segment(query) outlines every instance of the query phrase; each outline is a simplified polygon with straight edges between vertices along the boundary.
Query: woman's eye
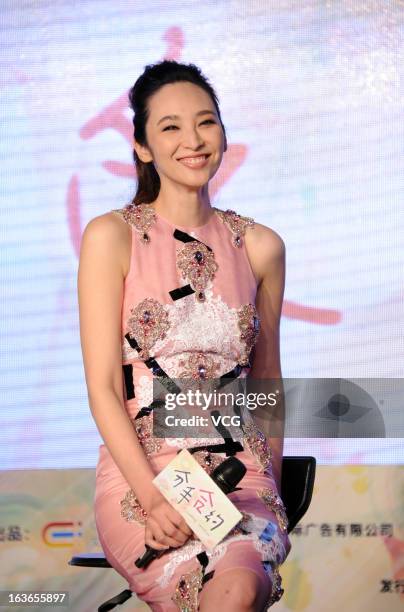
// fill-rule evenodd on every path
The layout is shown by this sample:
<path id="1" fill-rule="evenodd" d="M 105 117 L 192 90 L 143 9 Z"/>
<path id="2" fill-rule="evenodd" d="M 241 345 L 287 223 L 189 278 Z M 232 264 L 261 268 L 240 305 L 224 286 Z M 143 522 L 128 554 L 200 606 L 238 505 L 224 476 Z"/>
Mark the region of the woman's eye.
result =
<path id="1" fill-rule="evenodd" d="M 179 126 L 172 125 L 168 125 L 161 131 L 167 131 L 173 128 L 177 129 L 178 127 Z M 210 123 L 214 124 L 215 122 L 215 121 L 211 119 L 208 119 L 204 121 L 200 124 L 202 125 L 206 123 Z"/>

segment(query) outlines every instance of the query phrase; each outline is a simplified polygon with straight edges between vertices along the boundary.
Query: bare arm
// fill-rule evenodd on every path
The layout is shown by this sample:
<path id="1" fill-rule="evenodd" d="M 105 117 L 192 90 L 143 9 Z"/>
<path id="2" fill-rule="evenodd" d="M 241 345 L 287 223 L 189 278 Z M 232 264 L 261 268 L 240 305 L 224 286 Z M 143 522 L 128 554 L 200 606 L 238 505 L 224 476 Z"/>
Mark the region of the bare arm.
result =
<path id="1" fill-rule="evenodd" d="M 249 378 L 263 380 L 262 385 L 252 385 L 253 389 L 267 394 L 279 390 L 276 408 L 266 407 L 262 409 L 258 408 L 252 412 L 254 419 L 261 430 L 265 433 L 273 453 L 273 461 L 274 475 L 279 493 L 281 489 L 281 476 L 284 438 L 284 424 L 285 416 L 284 395 L 280 359 L 280 320 L 283 300 L 285 281 L 285 246 L 281 237 L 274 231 L 260 224 L 256 224 L 254 230 L 246 233 L 246 244 L 250 257 L 251 265 L 259 280 L 256 301 L 256 305 L 261 324 L 260 331 L 252 356 L 252 367 L 249 374 Z M 275 379 L 272 383 L 268 379 Z"/>
<path id="2" fill-rule="evenodd" d="M 100 434 L 113 459 L 142 505 L 147 510 L 152 496 L 157 491 L 151 481 L 155 475 L 141 446 L 129 417 L 124 407 L 123 392 L 121 340 L 121 310 L 123 297 L 124 275 L 124 265 L 130 251 L 130 236 L 127 225 L 112 213 L 107 213 L 91 220 L 86 227 L 82 239 L 77 283 L 79 308 L 81 346 L 90 408 Z"/>

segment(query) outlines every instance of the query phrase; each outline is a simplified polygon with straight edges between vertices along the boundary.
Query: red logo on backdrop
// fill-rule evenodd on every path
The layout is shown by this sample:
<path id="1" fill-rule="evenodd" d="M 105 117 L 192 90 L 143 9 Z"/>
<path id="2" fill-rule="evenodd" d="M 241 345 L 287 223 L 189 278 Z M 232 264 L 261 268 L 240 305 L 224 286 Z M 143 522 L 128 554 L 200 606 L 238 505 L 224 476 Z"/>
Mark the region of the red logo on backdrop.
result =
<path id="1" fill-rule="evenodd" d="M 124 112 L 128 107 L 127 91 L 116 100 L 100 111 L 98 115 L 86 122 L 80 131 L 80 137 L 84 140 L 88 140 L 94 137 L 104 130 L 111 129 L 118 131 L 126 140 L 132 149 L 133 135 L 133 129 L 132 122 L 125 116 Z M 282 315 L 288 318 L 324 325 L 335 325 L 341 321 L 342 314 L 339 310 L 306 306 L 284 299 L 282 311 Z M 213 200 L 216 194 L 231 178 L 244 162 L 247 156 L 247 145 L 239 143 L 228 143 L 228 148 L 220 168 L 210 183 L 210 194 Z M 82 233 L 81 220 L 81 209 L 80 180 L 78 175 L 74 174 L 69 181 L 67 196 L 67 209 L 68 223 L 72 242 L 77 256 L 79 255 L 81 237 Z M 163 37 L 169 47 L 163 59 L 173 59 L 178 61 L 184 46 L 184 38 L 182 30 L 176 26 L 167 30 Z M 107 160 L 102 163 L 103 168 L 113 176 L 136 179 L 135 165 L 113 160 Z"/>

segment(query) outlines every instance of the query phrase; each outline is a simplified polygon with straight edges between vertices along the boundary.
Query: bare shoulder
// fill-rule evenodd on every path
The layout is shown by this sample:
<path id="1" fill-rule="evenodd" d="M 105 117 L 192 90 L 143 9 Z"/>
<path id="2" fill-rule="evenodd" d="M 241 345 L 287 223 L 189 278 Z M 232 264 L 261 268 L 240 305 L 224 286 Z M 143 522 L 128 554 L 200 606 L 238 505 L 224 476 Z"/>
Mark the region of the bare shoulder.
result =
<path id="1" fill-rule="evenodd" d="M 124 220 L 122 216 L 112 211 L 110 211 L 93 218 L 88 222 L 84 230 L 82 238 L 81 251 L 91 252 L 93 256 L 102 258 L 106 255 L 114 260 L 115 264 L 119 265 L 125 277 L 129 269 L 131 248 L 131 228 Z"/>
<path id="2" fill-rule="evenodd" d="M 128 225 L 119 214 L 110 211 L 92 218 L 87 224 L 84 231 L 83 236 L 89 237 L 93 240 L 100 241 L 116 241 L 127 236 L 127 229 Z"/>
<path id="3" fill-rule="evenodd" d="M 259 283 L 269 274 L 273 272 L 274 268 L 280 268 L 284 267 L 284 263 L 286 250 L 285 244 L 281 236 L 275 230 L 260 223 L 255 222 L 253 227 L 247 230 L 245 234 L 245 243 L 251 266 Z"/>

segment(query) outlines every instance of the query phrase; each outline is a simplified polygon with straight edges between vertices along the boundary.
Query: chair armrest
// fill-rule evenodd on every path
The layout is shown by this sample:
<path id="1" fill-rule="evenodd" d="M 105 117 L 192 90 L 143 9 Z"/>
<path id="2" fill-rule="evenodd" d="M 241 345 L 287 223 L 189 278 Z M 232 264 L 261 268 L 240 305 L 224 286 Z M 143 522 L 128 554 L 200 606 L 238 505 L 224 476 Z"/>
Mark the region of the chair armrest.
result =
<path id="1" fill-rule="evenodd" d="M 106 559 L 104 553 L 86 553 L 78 554 L 72 557 L 68 564 L 73 566 L 105 568 L 111 568 L 110 563 Z"/>

